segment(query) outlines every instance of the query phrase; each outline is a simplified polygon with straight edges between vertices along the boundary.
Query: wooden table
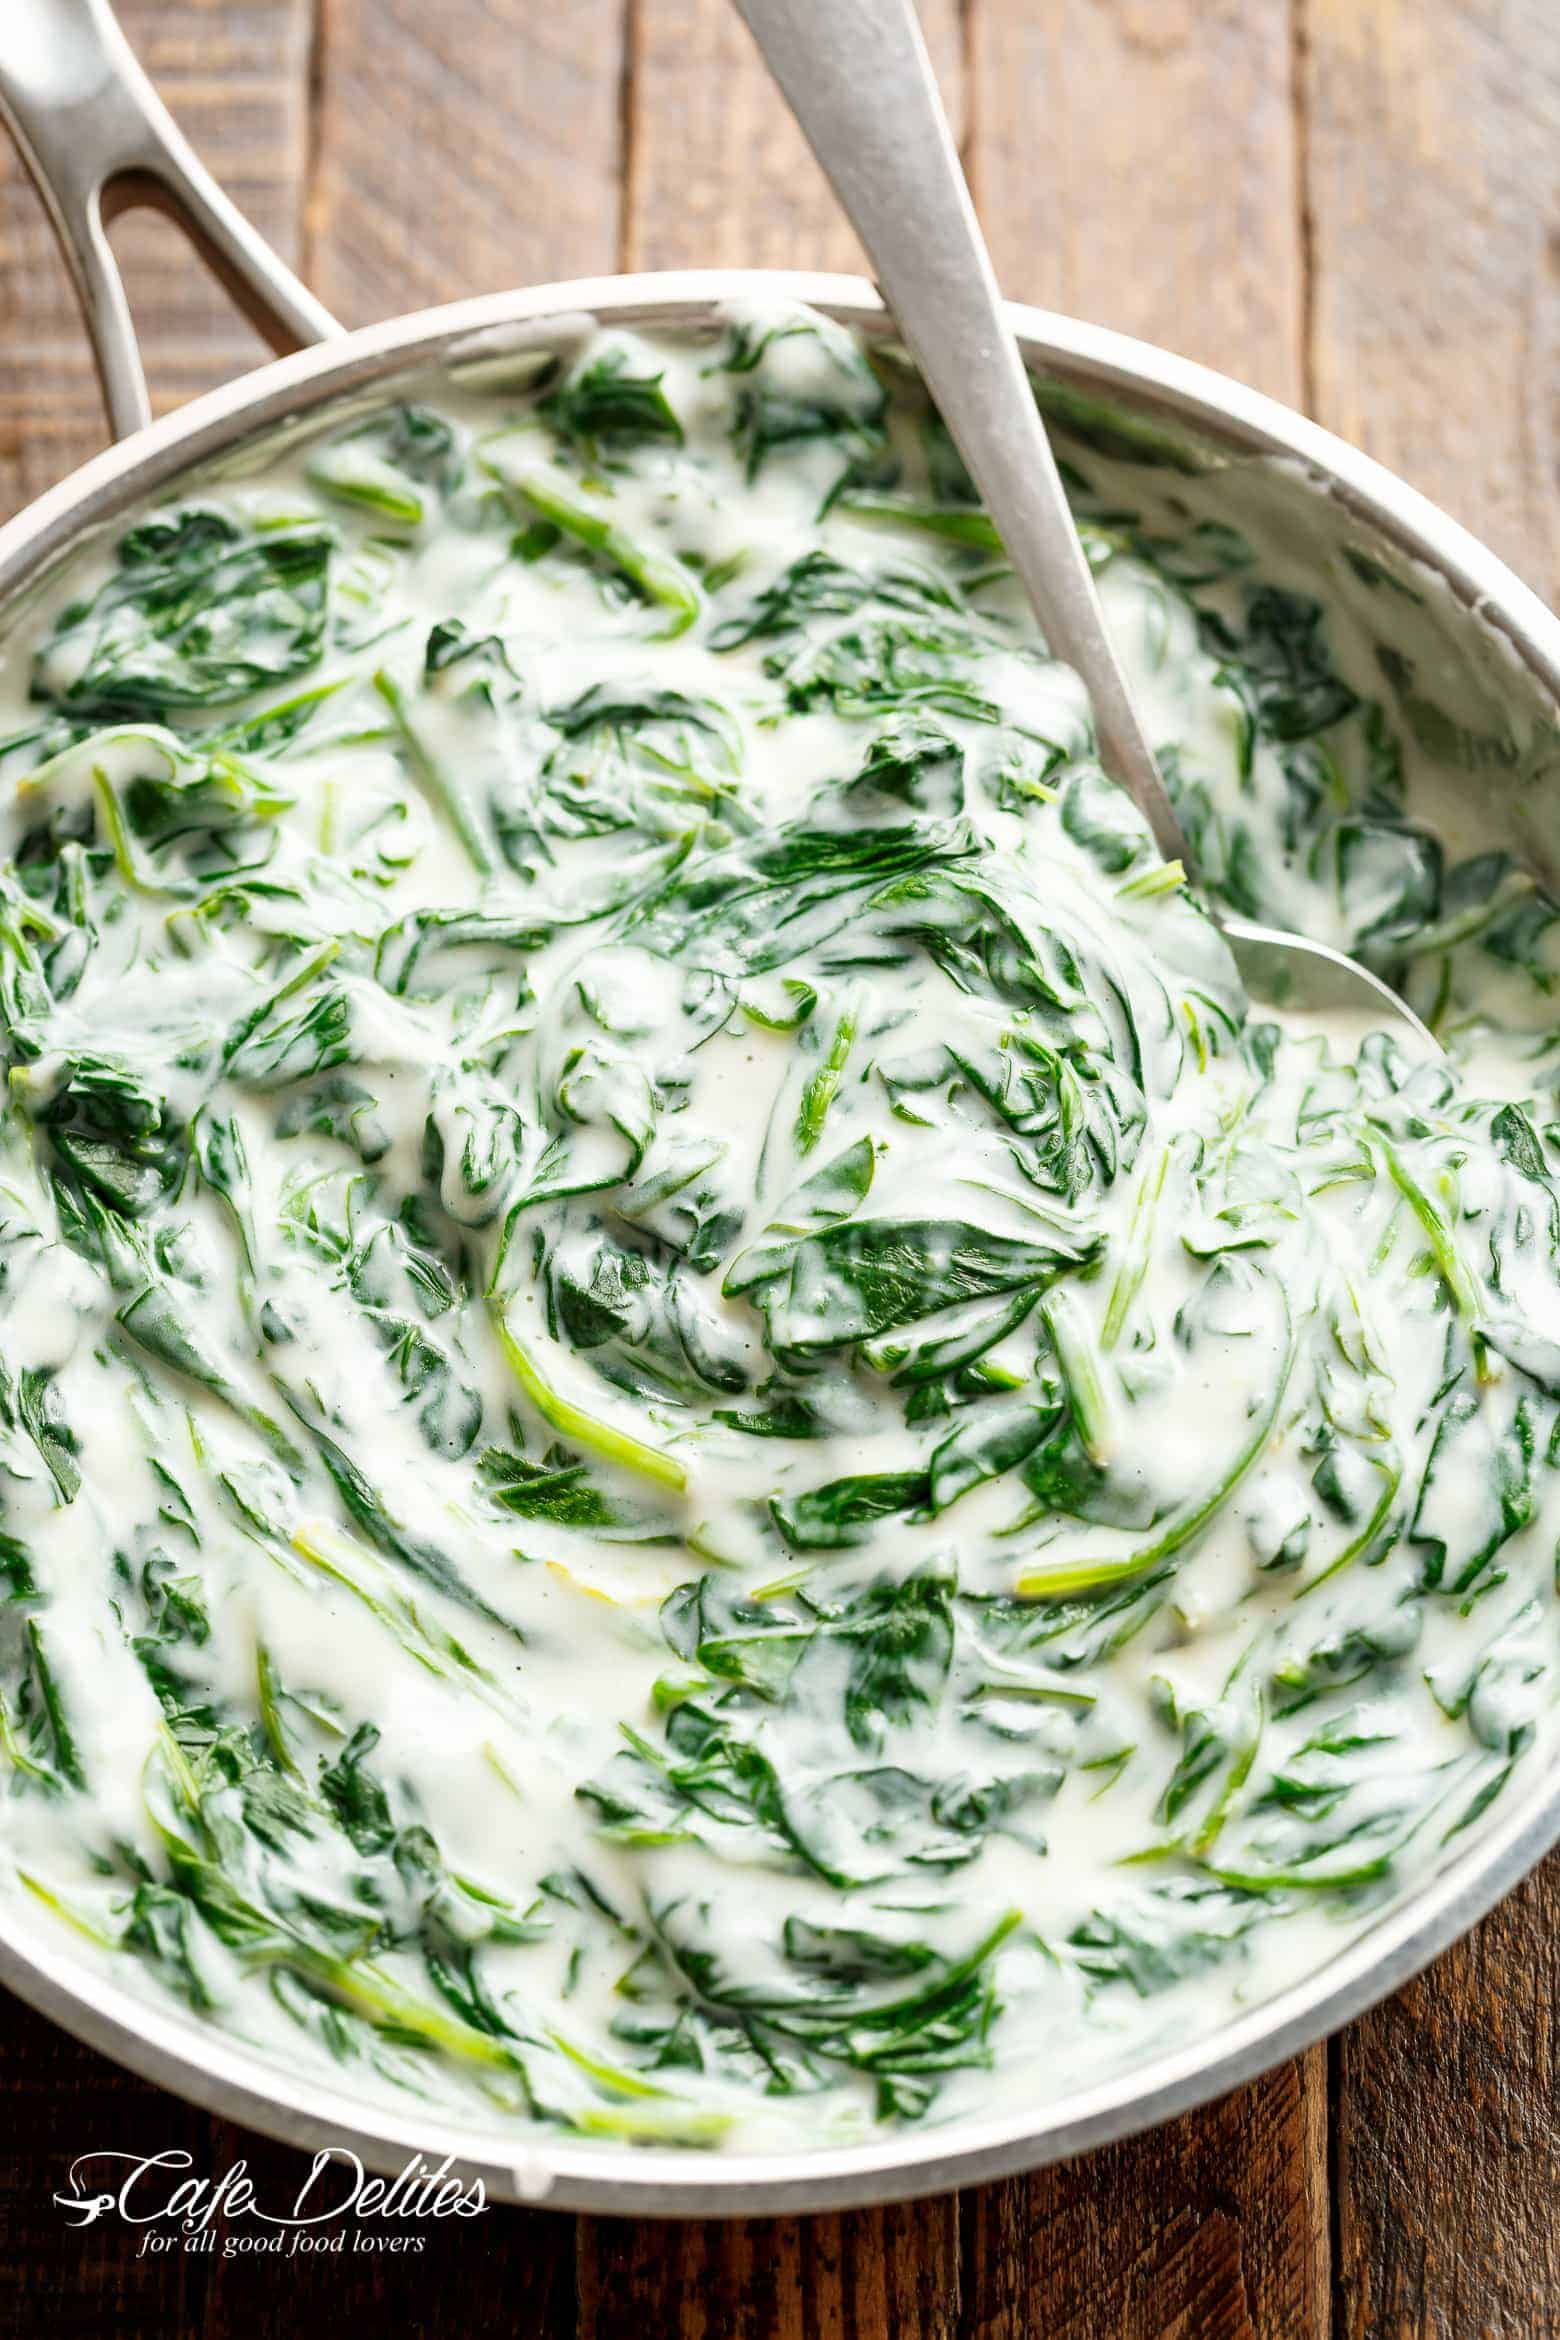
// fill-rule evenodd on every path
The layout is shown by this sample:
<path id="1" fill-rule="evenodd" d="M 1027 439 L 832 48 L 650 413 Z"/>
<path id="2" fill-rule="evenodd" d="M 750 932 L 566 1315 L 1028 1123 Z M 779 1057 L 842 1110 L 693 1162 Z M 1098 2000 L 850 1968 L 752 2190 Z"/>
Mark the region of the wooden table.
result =
<path id="1" fill-rule="evenodd" d="M 1425 1978 L 1347 2032 L 1215 2107 L 1085 2161 L 945 2200 L 845 2217 L 678 2227 L 507 2211 L 430 2236 L 420 2257 L 270 2270 L 213 2256 L 143 2258 L 117 2223 L 70 2232 L 49 2199 L 76 2151 L 185 2145 L 205 2172 L 247 2155 L 276 2193 L 295 2158 L 130 2079 L 8 2002 L 0 2011 L 0 2331 L 105 2340 L 311 2333 L 330 2319 L 441 2339 L 630 2340 L 1218 2340 L 1560 2334 L 1560 2169 L 1556 2097 L 1560 1866 L 1554 1861 Z M 1560 586 L 1560 5 L 1539 0 L 926 0 L 927 19 L 1002 277 L 1011 293 L 1160 340 L 1299 405 L 1399 470 L 1487 538 L 1542 593 Z M 611 270 L 721 263 L 856 267 L 856 251 L 723 0 L 123 0 L 127 27 L 183 124 L 246 210 L 351 324 L 469 292 Z M 19 505 L 99 445 L 103 421 L 82 335 L 38 203 L 8 155 L 0 158 L 0 507 Z M 221 380 L 258 354 L 164 223 L 141 216 L 117 232 L 164 406 Z"/>

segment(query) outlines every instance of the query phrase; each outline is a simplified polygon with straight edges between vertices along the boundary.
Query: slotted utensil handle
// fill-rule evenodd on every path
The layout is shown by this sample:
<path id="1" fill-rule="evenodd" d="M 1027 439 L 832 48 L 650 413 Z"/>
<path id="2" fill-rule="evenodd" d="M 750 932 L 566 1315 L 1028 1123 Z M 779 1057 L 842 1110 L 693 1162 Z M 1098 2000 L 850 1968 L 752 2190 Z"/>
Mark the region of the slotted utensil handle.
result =
<path id="1" fill-rule="evenodd" d="M 144 369 L 120 273 L 107 238 L 106 225 L 127 208 L 144 205 L 161 210 L 180 226 L 239 307 L 280 354 L 339 334 L 337 321 L 278 257 L 202 166 L 148 81 L 106 0 L 5 0 L 0 38 L 0 112 L 43 199 L 72 276 L 90 334 L 113 435 L 124 439 L 151 419 Z"/>

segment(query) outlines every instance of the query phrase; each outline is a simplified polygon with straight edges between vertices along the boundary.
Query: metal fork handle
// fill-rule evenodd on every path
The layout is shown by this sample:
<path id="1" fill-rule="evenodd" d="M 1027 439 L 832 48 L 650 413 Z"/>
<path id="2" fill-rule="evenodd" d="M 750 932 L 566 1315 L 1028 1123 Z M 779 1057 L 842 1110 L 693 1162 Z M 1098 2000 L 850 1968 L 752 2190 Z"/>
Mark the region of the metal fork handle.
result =
<path id="1" fill-rule="evenodd" d="M 145 374 L 125 291 L 106 233 L 107 223 L 127 209 L 144 204 L 161 210 L 183 229 L 236 304 L 279 353 L 332 338 L 343 329 L 228 199 L 199 162 L 145 75 L 106 0 L 8 0 L 0 46 L 0 112 L 42 197 L 71 273 L 89 332 L 113 435 L 124 439 L 151 420 Z"/>
<path id="2" fill-rule="evenodd" d="M 1052 653 L 1076 670 L 1090 695 L 1102 763 L 1143 812 L 1166 858 L 1191 858 L 1126 687 L 1017 344 L 1003 317 L 1001 299 L 911 0 L 735 0 L 868 254 L 883 296 L 985 503 L 1009 521 L 1005 544 Z"/>

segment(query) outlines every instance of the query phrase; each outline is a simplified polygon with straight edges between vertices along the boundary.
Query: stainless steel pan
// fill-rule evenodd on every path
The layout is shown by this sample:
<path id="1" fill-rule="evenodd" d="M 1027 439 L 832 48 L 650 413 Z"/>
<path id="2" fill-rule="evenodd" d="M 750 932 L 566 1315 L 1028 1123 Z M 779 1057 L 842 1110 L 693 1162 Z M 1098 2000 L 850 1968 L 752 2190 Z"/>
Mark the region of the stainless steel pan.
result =
<path id="1" fill-rule="evenodd" d="M 758 291 L 797 297 L 873 335 L 887 326 L 872 288 L 851 277 L 728 270 L 594 279 L 490 296 L 344 333 L 219 194 L 154 96 L 102 0 L 11 0 L 0 35 L 0 105 L 49 206 L 81 294 L 117 443 L 0 531 L 0 615 L 84 541 L 181 475 L 223 461 L 261 435 L 319 423 L 323 409 L 439 367 L 476 370 L 571 337 L 586 316 L 660 327 L 709 327 L 725 300 Z M 598 2211 L 702 2215 L 797 2211 L 923 2195 L 1041 2164 L 1144 2128 L 1246 2081 L 1329 2032 L 1403 1983 L 1474 1922 L 1560 1838 L 1560 1782 L 1535 1768 L 1524 1790 L 1460 1856 L 1308 1979 L 1202 2040 L 1035 2112 L 897 2132 L 849 2150 L 746 2156 L 581 2145 L 383 2109 L 267 2062 L 239 2042 L 118 1987 L 16 1907 L 0 1907 L 0 1980 L 84 2040 L 199 2103 L 301 2145 L 343 2144 L 372 2166 L 397 2169 L 413 2151 L 451 2155 L 496 2196 Z M 1366 552 L 1421 590 L 1437 693 L 1493 749 L 1458 781 L 1489 844 L 1506 844 L 1551 876 L 1560 866 L 1560 622 L 1467 532 L 1375 463 L 1285 408 L 1208 370 L 1113 333 L 1025 307 L 1012 312 L 1029 361 L 1095 438 L 1199 480 L 1198 494 L 1238 520 L 1261 500 L 1322 592 L 1337 591 L 1343 548 Z M 102 222 L 128 198 L 167 207 L 286 357 L 150 426 L 139 354 Z"/>

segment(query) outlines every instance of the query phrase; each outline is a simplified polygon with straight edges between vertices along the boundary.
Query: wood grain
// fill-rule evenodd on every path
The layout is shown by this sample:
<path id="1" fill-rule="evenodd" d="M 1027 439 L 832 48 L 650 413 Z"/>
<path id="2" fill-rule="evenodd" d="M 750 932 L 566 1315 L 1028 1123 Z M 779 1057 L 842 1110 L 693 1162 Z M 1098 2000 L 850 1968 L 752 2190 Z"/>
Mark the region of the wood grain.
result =
<path id="1" fill-rule="evenodd" d="M 1336 2340 L 1363 2340 L 1404 2332 L 1444 2340 L 1489 2334 L 1501 2340 L 1552 2340 L 1560 2330 L 1560 2050 L 1556 2034 L 1560 1980 L 1560 1858 L 1553 1858 L 1466 1940 L 1407 1989 L 1342 2035 L 1336 2045 L 1336 2134 L 1339 2315 Z"/>
<path id="2" fill-rule="evenodd" d="M 70 2233 L 50 2200 L 76 2150 L 185 2144 L 203 2171 L 245 2155 L 270 2192 L 296 2186 L 300 2160 L 135 2081 L 9 2003 L 0 2026 L 0 2331 L 55 2340 L 264 2340 L 338 2320 L 446 2340 L 984 2340 L 1464 2340 L 1560 2334 L 1560 2147 L 1556 2146 L 1560 1872 L 1553 1863 L 1446 1962 L 1333 2047 L 1336 2263 L 1329 2263 L 1327 2050 L 1199 2114 L 1077 2164 L 939 2202 L 833 2218 L 679 2226 L 501 2212 L 385 2267 L 303 2266 L 272 2284 L 222 2261 L 135 2258 L 116 2224 Z M 1014 292 L 1145 334 L 1315 408 L 1485 532 L 1543 589 L 1560 575 L 1555 365 L 1560 339 L 1560 12 L 1545 0 L 927 0 L 927 23 L 1005 281 Z M 126 25 L 185 127 L 244 206 L 348 322 L 503 284 L 612 268 L 731 263 L 859 268 L 860 254 L 724 0 L 121 0 Z M 33 192 L 0 152 L 0 508 L 13 506 L 100 444 L 104 430 L 84 338 Z M 134 220 L 117 229 L 162 405 L 221 378 L 256 348 L 162 222 Z"/>
<path id="3" fill-rule="evenodd" d="M 864 256 L 800 134 L 784 109 L 730 0 L 637 0 L 632 15 L 628 90 L 630 133 L 623 265 L 637 269 L 736 265 L 864 271 Z M 957 133 L 964 120 L 963 44 L 959 0 L 922 0 L 922 18 L 948 111 Z"/>
<path id="4" fill-rule="evenodd" d="M 310 0 L 121 0 L 120 18 L 152 77 L 192 142 L 252 219 L 288 259 L 296 258 L 300 237 L 308 119 Z M 85 331 L 40 202 L 5 138 L 0 138 L 0 515 L 14 510 L 104 444 L 107 434 Z M 112 236 L 146 348 L 154 404 L 160 411 L 220 382 L 267 354 L 257 336 L 234 312 L 169 222 L 138 212 L 118 223 Z"/>
<path id="5" fill-rule="evenodd" d="M 1298 143 L 1292 99 L 1293 35 L 1287 0 L 982 0 L 971 0 L 971 142 L 974 186 L 1000 276 L 1009 294 L 1130 332 L 1222 368 L 1293 403 L 1303 383 L 1303 258 L 1297 206 Z"/>
<path id="6" fill-rule="evenodd" d="M 619 242 L 621 155 L 619 98 L 626 0 L 567 0 L 543 7 L 532 0 L 323 0 L 318 64 L 321 92 L 307 240 L 310 270 L 322 298 L 346 323 L 357 324 L 474 293 L 615 269 Z"/>
<path id="7" fill-rule="evenodd" d="M 473 2222 L 365 2218 L 364 2233 L 406 2237 L 414 2247 L 390 2254 L 354 2249 L 350 2221 L 340 2251 L 275 2260 L 222 2255 L 222 2241 L 242 2225 L 219 2227 L 212 2251 L 140 2253 L 138 2235 L 110 2216 L 78 2228 L 54 2201 L 54 2194 L 114 2188 L 124 2171 L 104 2162 L 85 2169 L 73 2188 L 68 2173 L 78 2153 L 187 2153 L 191 2177 L 214 2178 L 241 2164 L 266 2209 L 284 2213 L 296 2201 L 314 2158 L 200 2111 L 172 2094 L 136 2079 L 8 1998 L 0 2004 L 0 2322 L 10 2340 L 295 2340 L 341 2322 L 346 2330 L 415 2332 L 432 2340 L 571 2340 L 575 2332 L 574 2222 L 564 2215 L 500 2208 Z"/>
<path id="8" fill-rule="evenodd" d="M 205 2260 L 179 2253 L 140 2258 L 126 2229 L 114 2218 L 75 2228 L 52 2199 L 55 2191 L 70 2193 L 69 2167 L 78 2154 L 101 2151 L 145 2155 L 166 2150 L 188 2152 L 197 2173 L 209 2169 L 209 2121 L 195 2108 L 129 2075 L 7 1996 L 0 2000 L 0 2313 L 0 2332 L 23 2340 L 176 2340 L 199 2332 L 206 2282 Z M 115 2180 L 98 2172 L 84 2171 L 79 2191 L 107 2189 Z"/>
<path id="9" fill-rule="evenodd" d="M 1560 584 L 1560 12 L 1550 0 L 1305 0 L 1304 78 L 1308 129 L 1315 403 L 1319 418 L 1384 461 L 1461 518 L 1549 597 Z"/>
<path id="10" fill-rule="evenodd" d="M 1560 332 L 1560 12 L 1540 0 L 1305 0 L 1303 65 L 1315 408 L 1318 418 L 1386 461 L 1482 535 L 1544 593 L 1560 582 L 1560 434 L 1556 406 Z M 1560 1980 L 1560 1866 L 1552 1861 L 1470 1939 L 1408 1990 L 1344 2034 L 1335 2048 L 1339 2340 L 1394 2334 L 1535 2336 L 1560 2332 L 1560 2164 L 1554 2011 Z"/>
<path id="11" fill-rule="evenodd" d="M 496 2208 L 476 2220 L 348 2219 L 323 2231 L 345 2236 L 337 2253 L 300 2255 L 271 2266 L 240 2258 L 211 2260 L 201 2322 L 190 2340 L 292 2340 L 338 2328 L 349 2334 L 405 2333 L 447 2340 L 571 2340 L 575 2330 L 573 2221 L 564 2215 Z M 284 2208 L 296 2201 L 314 2158 L 219 2119 L 212 2122 L 211 2164 L 219 2172 L 244 2159 L 262 2202 Z M 377 2235 L 405 2239 L 407 2250 L 386 2256 L 370 2246 Z M 344 2165 L 336 2196 L 342 2199 L 353 2175 Z M 366 2247 L 354 2248 L 358 2225 Z"/>
<path id="12" fill-rule="evenodd" d="M 976 2192 L 966 2199 L 962 2340 L 1311 2340 L 1327 2340 L 1330 2326 L 1327 2171 L 1327 2056 L 1320 2047 L 1261 2081 L 1188 2118 L 1081 2160 Z"/>
<path id="13" fill-rule="evenodd" d="M 960 2326 L 957 2205 L 947 2199 L 834 2217 L 662 2226 L 640 2221 L 582 2219 L 579 2223 L 579 2340 L 786 2340 L 954 2340 Z"/>

